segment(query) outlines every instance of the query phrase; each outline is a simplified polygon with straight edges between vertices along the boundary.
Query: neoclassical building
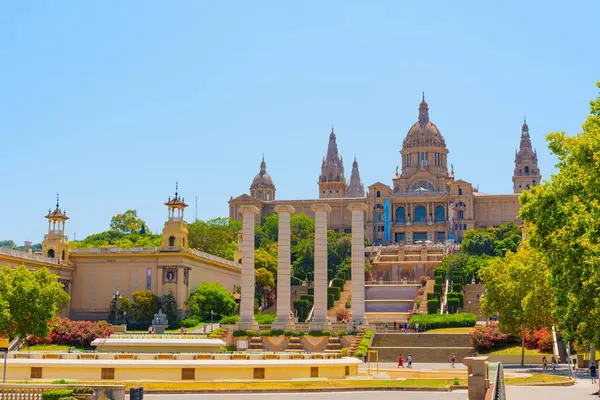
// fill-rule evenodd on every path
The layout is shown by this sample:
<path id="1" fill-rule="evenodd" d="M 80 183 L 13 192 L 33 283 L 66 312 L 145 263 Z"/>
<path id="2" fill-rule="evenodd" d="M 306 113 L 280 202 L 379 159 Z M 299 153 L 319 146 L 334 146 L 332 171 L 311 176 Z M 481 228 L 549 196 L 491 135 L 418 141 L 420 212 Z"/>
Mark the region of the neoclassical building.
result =
<path id="1" fill-rule="evenodd" d="M 328 204 L 331 209 L 328 220 L 328 228 L 338 231 L 351 232 L 351 216 L 347 205 L 363 197 L 368 208 L 366 222 L 367 235 L 370 242 L 403 245 L 431 242 L 435 243 L 460 242 L 466 231 L 477 228 L 492 228 L 509 221 L 516 221 L 519 207 L 518 196 L 524 190 L 541 182 L 541 176 L 536 153 L 532 148 L 528 125 L 524 122 L 521 130 L 520 149 L 516 152 L 513 181 L 515 190 L 509 194 L 485 194 L 468 182 L 455 177 L 453 164 L 448 168 L 448 147 L 438 127 L 430 120 L 428 104 L 423 96 L 419 109 L 418 119 L 410 128 L 403 141 L 398 165 L 389 185 L 378 181 L 370 185 L 366 193 L 360 177 L 358 162 L 354 158 L 349 183 L 345 176 L 343 159 L 338 150 L 336 134 L 332 127 L 326 154 L 323 158 L 318 183 L 318 195 L 314 199 L 280 200 L 275 197 L 276 190 L 272 177 L 267 173 L 266 164 L 263 157 L 259 173 L 254 177 L 248 193 L 229 199 L 229 217 L 241 221 L 241 206 L 254 206 L 258 208 L 257 221 L 274 213 L 277 205 L 288 205 L 314 219 L 313 204 Z"/>
<path id="2" fill-rule="evenodd" d="M 168 210 L 168 216 L 162 232 L 162 245 L 157 248 L 132 248 L 124 249 L 112 247 L 100 248 L 72 248 L 65 233 L 65 225 L 69 218 L 59 205 L 58 200 L 54 210 L 50 210 L 45 217 L 48 221 L 48 233 L 44 236 L 41 255 L 0 248 L 0 265 L 24 265 L 32 269 L 45 267 L 59 276 L 62 284 L 71 297 L 70 303 L 64 315 L 76 319 L 96 320 L 109 318 L 108 309 L 113 295 L 118 291 L 122 295 L 130 298 L 133 292 L 141 290 L 150 290 L 159 297 L 171 291 L 175 296 L 178 311 L 181 316 L 187 311 L 187 299 L 203 281 L 220 283 L 231 292 L 241 283 L 241 266 L 234 262 L 190 248 L 188 242 L 188 232 L 184 218 L 184 210 L 188 206 L 176 190 L 174 197 L 169 197 L 168 201 L 164 203 Z"/>

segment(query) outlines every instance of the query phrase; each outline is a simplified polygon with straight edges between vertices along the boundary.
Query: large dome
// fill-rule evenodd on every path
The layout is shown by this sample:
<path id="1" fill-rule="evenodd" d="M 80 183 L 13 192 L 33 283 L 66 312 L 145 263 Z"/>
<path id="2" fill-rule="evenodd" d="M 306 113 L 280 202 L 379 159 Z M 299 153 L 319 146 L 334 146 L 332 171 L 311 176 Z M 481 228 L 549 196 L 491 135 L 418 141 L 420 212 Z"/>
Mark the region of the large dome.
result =
<path id="1" fill-rule="evenodd" d="M 271 177 L 266 171 L 266 164 L 263 158 L 261 165 L 260 171 L 254 178 L 251 185 L 251 189 L 258 188 L 274 188 L 273 181 Z"/>
<path id="2" fill-rule="evenodd" d="M 423 99 L 419 108 L 419 121 L 412 126 L 409 131 L 403 142 L 403 148 L 426 147 L 432 147 L 445 148 L 446 146 L 445 142 L 437 126 L 429 120 L 428 105 L 423 96 Z"/>

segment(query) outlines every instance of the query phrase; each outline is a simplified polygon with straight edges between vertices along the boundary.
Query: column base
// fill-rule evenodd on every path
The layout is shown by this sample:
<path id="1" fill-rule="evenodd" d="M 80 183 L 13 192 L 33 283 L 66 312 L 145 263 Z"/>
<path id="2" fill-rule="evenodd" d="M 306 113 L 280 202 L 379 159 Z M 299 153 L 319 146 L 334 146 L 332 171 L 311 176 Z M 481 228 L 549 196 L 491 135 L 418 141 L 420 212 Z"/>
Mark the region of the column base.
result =
<path id="1" fill-rule="evenodd" d="M 319 330 L 323 331 L 324 330 L 329 330 L 331 329 L 331 325 L 330 321 L 326 318 L 321 318 L 313 317 L 313 319 L 310 324 L 310 330 L 312 331 Z"/>
<path id="2" fill-rule="evenodd" d="M 259 327 L 258 323 L 255 321 L 254 317 L 250 317 L 252 318 L 244 319 L 240 319 L 239 324 L 239 329 L 242 330 L 254 330 L 258 331 Z"/>
<path id="3" fill-rule="evenodd" d="M 272 325 L 272 330 L 294 330 L 295 328 L 295 323 L 293 319 L 289 317 L 287 319 L 283 318 L 276 317 L 276 319 Z"/>

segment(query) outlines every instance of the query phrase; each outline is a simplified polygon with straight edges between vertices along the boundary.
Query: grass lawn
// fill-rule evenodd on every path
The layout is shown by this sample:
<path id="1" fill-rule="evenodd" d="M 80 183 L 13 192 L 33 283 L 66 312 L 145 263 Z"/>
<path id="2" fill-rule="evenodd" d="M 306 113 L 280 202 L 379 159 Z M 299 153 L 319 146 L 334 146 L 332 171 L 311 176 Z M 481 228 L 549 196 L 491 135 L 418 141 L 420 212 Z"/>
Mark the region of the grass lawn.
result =
<path id="1" fill-rule="evenodd" d="M 521 346 L 513 346 L 511 347 L 507 347 L 502 349 L 494 350 L 488 353 L 483 354 L 486 355 L 521 355 Z M 552 357 L 552 353 L 542 353 L 537 350 L 533 349 L 534 350 L 525 348 L 525 355 L 537 355 L 542 356 L 544 355 Z"/>
<path id="2" fill-rule="evenodd" d="M 36 344 L 31 346 L 23 347 L 21 351 L 38 352 L 47 352 L 51 351 L 68 352 L 73 346 L 75 349 L 75 351 L 88 351 L 92 349 L 90 348 L 80 346 L 76 346 L 56 344 Z"/>
<path id="3" fill-rule="evenodd" d="M 426 333 L 438 333 L 457 334 L 468 334 L 472 332 L 473 332 L 474 328 L 472 327 L 458 327 L 454 328 L 442 328 L 434 329 L 426 331 Z"/>
<path id="4" fill-rule="evenodd" d="M 194 331 L 195 330 L 200 329 L 205 325 L 203 324 L 207 324 L 207 328 L 209 328 L 210 324 L 210 322 L 200 322 L 200 323 L 192 327 L 186 328 L 187 332 L 190 333 Z M 180 329 L 182 328 L 177 328 L 175 329 L 166 329 L 165 332 L 168 333 L 180 333 Z"/>
<path id="5" fill-rule="evenodd" d="M 514 386 L 521 385 L 528 385 L 542 383 L 550 383 L 567 382 L 571 380 L 569 378 L 555 375 L 548 374 L 534 373 L 530 377 L 522 378 L 505 378 L 505 384 Z"/>

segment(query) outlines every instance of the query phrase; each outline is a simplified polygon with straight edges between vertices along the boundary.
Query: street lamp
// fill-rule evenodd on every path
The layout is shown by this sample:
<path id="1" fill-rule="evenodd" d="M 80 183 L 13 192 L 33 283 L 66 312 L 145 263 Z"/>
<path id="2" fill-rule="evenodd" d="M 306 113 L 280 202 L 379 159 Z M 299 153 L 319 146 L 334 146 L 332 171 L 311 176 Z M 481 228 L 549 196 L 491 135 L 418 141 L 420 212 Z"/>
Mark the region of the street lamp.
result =
<path id="1" fill-rule="evenodd" d="M 119 300 L 122 300 L 122 297 L 118 289 L 115 294 L 113 294 L 112 298 L 115 304 L 115 325 L 117 325 L 117 321 L 118 305 Z"/>
<path id="2" fill-rule="evenodd" d="M 212 332 L 213 318 L 214 314 L 214 310 L 211 309 L 210 315 L 211 313 L 211 330 Z"/>

